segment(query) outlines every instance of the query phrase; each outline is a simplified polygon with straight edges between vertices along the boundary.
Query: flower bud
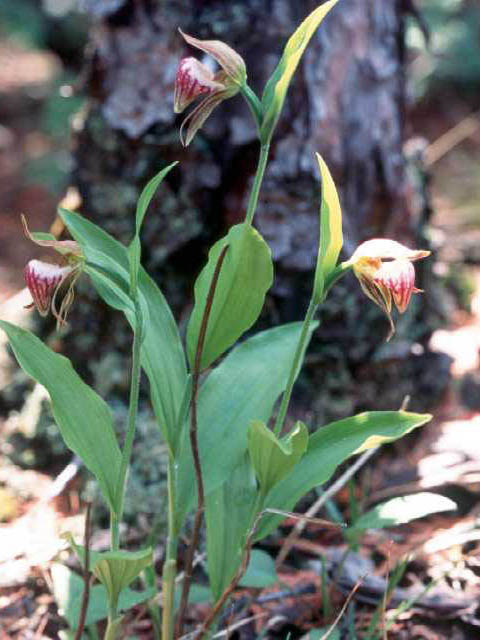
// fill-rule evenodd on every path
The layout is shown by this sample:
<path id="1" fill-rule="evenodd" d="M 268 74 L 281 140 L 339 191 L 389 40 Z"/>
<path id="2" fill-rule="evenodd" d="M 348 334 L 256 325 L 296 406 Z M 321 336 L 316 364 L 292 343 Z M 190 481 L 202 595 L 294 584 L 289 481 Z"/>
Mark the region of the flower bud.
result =
<path id="1" fill-rule="evenodd" d="M 199 96 L 216 92 L 221 91 L 225 88 L 221 83 L 215 81 L 213 72 L 195 58 L 189 57 L 181 60 L 178 69 L 175 82 L 174 109 L 175 113 L 180 113 Z"/>
<path id="2" fill-rule="evenodd" d="M 41 316 L 46 316 L 51 308 L 53 299 L 59 287 L 72 272 L 74 269 L 70 266 L 62 266 L 48 263 L 37 260 L 30 260 L 26 266 L 25 271 L 25 280 L 28 288 L 32 296 L 34 304 Z"/>
<path id="3" fill-rule="evenodd" d="M 404 313 L 410 301 L 412 293 L 416 293 L 420 291 L 414 287 L 415 275 L 415 270 L 411 262 L 405 259 L 398 259 L 390 262 L 382 263 L 381 267 L 377 270 L 374 276 L 374 282 L 377 286 L 381 285 L 390 291 L 396 306 L 400 313 Z"/>
<path id="4" fill-rule="evenodd" d="M 187 146 L 216 106 L 223 101 L 236 95 L 246 83 L 246 69 L 244 61 L 236 52 L 223 42 L 214 40 L 199 40 L 180 31 L 185 40 L 191 45 L 212 56 L 221 65 L 221 70 L 214 74 L 208 67 L 192 57 L 181 59 L 176 76 L 174 102 L 174 112 L 180 113 L 197 98 L 204 96 L 201 101 L 183 122 L 180 131 L 180 138 L 183 145 Z M 185 137 L 182 133 L 187 126 Z"/>
<path id="5" fill-rule="evenodd" d="M 383 310 L 389 320 L 391 329 L 387 341 L 391 338 L 395 330 L 391 314 L 393 301 L 400 313 L 404 313 L 408 306 L 412 295 L 421 291 L 414 286 L 415 278 L 415 272 L 412 262 L 428 256 L 431 252 L 423 250 L 412 250 L 401 244 L 392 240 L 377 238 L 362 243 L 355 251 L 350 259 L 346 264 L 351 265 L 364 293 Z"/>

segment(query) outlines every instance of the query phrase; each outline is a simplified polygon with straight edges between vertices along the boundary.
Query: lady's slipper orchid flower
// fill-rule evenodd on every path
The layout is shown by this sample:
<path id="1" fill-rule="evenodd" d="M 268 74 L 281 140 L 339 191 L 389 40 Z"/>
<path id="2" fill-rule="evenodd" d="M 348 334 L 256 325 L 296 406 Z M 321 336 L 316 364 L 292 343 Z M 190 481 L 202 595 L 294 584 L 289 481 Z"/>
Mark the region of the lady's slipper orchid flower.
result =
<path id="1" fill-rule="evenodd" d="M 393 302 L 400 313 L 404 313 L 408 306 L 412 293 L 418 293 L 422 291 L 414 286 L 415 278 L 415 270 L 411 262 L 427 257 L 431 252 L 423 250 L 411 250 L 396 241 L 384 239 L 375 239 L 364 242 L 360 245 L 346 264 L 351 265 L 364 293 L 384 311 L 390 321 L 390 331 L 387 341 L 391 338 L 395 331 L 391 315 Z"/>
<path id="2" fill-rule="evenodd" d="M 193 57 L 189 57 L 182 59 L 179 65 L 175 82 L 174 109 L 175 113 L 182 113 L 184 109 L 199 97 L 204 97 L 194 110 L 183 121 L 180 132 L 180 138 L 183 145 L 188 146 L 198 130 L 220 102 L 237 94 L 246 81 L 246 69 L 245 64 L 241 56 L 223 42 L 214 40 L 199 40 L 180 31 L 185 40 L 191 45 L 212 56 L 223 69 L 214 74 L 208 67 Z M 188 125 L 185 137 L 183 135 L 183 128 Z"/>
<path id="3" fill-rule="evenodd" d="M 49 234 L 38 233 L 32 234 L 28 229 L 26 219 L 22 215 L 22 223 L 27 237 L 40 246 L 54 249 L 63 255 L 63 264 L 53 264 L 34 259 L 28 262 L 25 269 L 25 280 L 33 300 L 31 305 L 36 307 L 41 316 L 46 316 L 50 310 L 57 320 L 57 328 L 66 323 L 67 316 L 74 299 L 74 286 L 82 271 L 84 258 L 79 244 L 74 241 L 59 241 Z M 69 285 L 58 310 L 56 301 L 58 292 L 64 284 Z"/>

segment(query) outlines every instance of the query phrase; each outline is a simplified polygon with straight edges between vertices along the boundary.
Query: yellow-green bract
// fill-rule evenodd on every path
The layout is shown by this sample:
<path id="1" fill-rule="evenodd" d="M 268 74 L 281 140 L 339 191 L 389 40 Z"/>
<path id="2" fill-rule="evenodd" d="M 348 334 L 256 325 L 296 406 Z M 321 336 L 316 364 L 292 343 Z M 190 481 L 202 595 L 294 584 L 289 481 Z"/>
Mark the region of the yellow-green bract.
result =
<path id="1" fill-rule="evenodd" d="M 276 124 L 280 115 L 289 85 L 304 52 L 311 38 L 324 18 L 339 0 L 329 0 L 313 11 L 300 25 L 288 40 L 281 58 L 276 68 L 267 83 L 262 96 L 262 105 L 264 114 L 260 134 L 262 144 L 269 142 Z"/>
<path id="2" fill-rule="evenodd" d="M 319 248 L 315 273 L 313 299 L 317 305 L 321 302 L 324 292 L 325 281 L 334 270 L 343 244 L 342 225 L 342 214 L 339 199 L 336 188 L 328 167 L 318 152 L 316 156 L 319 167 L 322 183 L 322 197 L 320 211 L 320 229 Z"/>

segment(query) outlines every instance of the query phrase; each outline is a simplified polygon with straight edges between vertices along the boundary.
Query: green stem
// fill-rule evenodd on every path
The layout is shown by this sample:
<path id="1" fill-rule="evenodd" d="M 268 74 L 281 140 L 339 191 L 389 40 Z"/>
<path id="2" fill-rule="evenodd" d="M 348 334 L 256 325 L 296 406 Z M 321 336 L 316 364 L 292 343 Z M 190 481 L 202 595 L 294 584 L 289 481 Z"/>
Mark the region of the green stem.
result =
<path id="1" fill-rule="evenodd" d="M 140 354 L 142 338 L 142 323 L 140 307 L 138 301 L 135 301 L 135 319 L 134 336 L 132 354 L 132 367 L 129 406 L 127 429 L 122 455 L 119 477 L 116 489 L 117 516 L 112 514 L 111 519 L 111 541 L 113 550 L 119 550 L 119 524 L 122 518 L 124 505 L 124 499 L 126 478 L 132 451 L 138 408 L 141 369 L 140 358 Z"/>
<path id="2" fill-rule="evenodd" d="M 168 485 L 168 534 L 165 553 L 165 561 L 163 566 L 162 583 L 162 640 L 172 640 L 174 629 L 174 600 L 176 569 L 176 561 L 178 542 L 178 538 L 175 526 L 175 488 L 174 475 L 175 471 L 173 455 L 169 452 L 167 479 Z"/>
<path id="3" fill-rule="evenodd" d="M 311 298 L 306 315 L 303 322 L 300 337 L 296 349 L 292 363 L 285 391 L 282 397 L 282 400 L 275 424 L 274 431 L 275 435 L 279 435 L 282 429 L 286 415 L 296 377 L 308 342 L 310 326 L 318 306 Z"/>
<path id="4" fill-rule="evenodd" d="M 324 301 L 331 287 L 353 267 L 350 263 L 344 262 L 337 266 L 327 278 L 326 278 L 321 298 L 318 302 L 312 297 L 305 317 L 303 323 L 301 332 L 290 371 L 285 391 L 283 395 L 281 404 L 274 427 L 274 433 L 278 436 L 282 429 L 284 423 L 297 373 L 307 345 L 310 331 L 310 326 L 320 302 Z"/>
<path id="5" fill-rule="evenodd" d="M 262 122 L 263 114 L 263 110 L 262 103 L 252 89 L 246 84 L 240 89 L 240 90 L 248 105 L 252 113 L 254 119 L 256 123 L 258 132 L 260 132 Z"/>
<path id="6" fill-rule="evenodd" d="M 253 218 L 257 207 L 260 188 L 262 183 L 267 163 L 269 151 L 269 143 L 266 143 L 261 146 L 258 164 L 252 188 L 250 194 L 246 215 L 245 221 L 248 225 L 252 225 Z"/>

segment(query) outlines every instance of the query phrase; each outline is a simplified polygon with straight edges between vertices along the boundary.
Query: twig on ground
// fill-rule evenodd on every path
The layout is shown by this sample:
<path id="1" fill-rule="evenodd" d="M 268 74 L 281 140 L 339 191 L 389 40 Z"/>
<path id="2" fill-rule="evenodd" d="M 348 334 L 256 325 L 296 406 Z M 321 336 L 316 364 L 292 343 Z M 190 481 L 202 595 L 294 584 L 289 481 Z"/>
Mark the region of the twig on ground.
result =
<path id="1" fill-rule="evenodd" d="M 339 613 L 330 627 L 324 635 L 319 640 L 327 640 L 330 635 L 335 628 L 345 611 L 353 597 L 356 592 L 360 586 L 362 582 L 362 577 L 357 582 L 348 596 L 346 600 Z"/>
<path id="2" fill-rule="evenodd" d="M 285 540 L 281 549 L 277 557 L 276 564 L 277 569 L 282 565 L 290 550 L 304 530 L 307 522 L 312 522 L 314 517 L 327 501 L 335 495 L 348 481 L 374 454 L 379 447 L 366 450 L 356 461 L 351 467 L 350 467 L 321 495 L 307 511 L 304 518 L 298 522 Z"/>

